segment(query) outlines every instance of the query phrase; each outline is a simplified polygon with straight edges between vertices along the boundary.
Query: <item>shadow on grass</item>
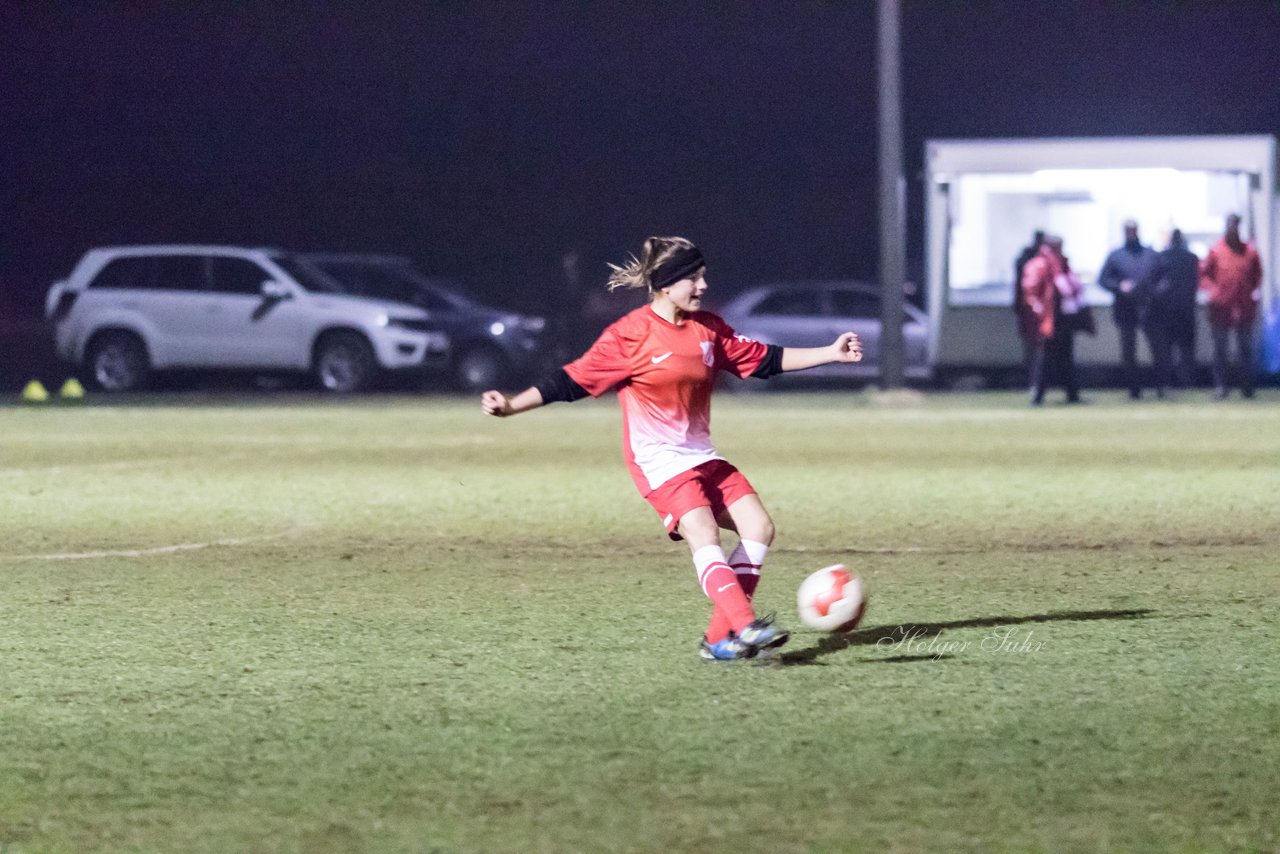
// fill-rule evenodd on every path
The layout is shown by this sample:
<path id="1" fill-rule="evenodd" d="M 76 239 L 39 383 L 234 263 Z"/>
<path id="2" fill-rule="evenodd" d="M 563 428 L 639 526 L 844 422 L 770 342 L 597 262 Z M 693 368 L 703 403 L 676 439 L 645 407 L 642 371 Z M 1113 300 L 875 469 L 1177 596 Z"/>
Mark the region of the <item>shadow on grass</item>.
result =
<path id="1" fill-rule="evenodd" d="M 832 634 L 825 636 L 814 645 L 804 649 L 784 653 L 774 660 L 783 666 L 817 664 L 820 657 L 854 646 L 899 644 L 905 637 L 915 640 L 931 638 L 946 630 L 973 628 L 988 628 L 1032 623 L 1142 619 L 1153 613 L 1153 609 L 1128 609 L 1123 610 L 1072 611 L 1022 616 L 997 616 L 936 623 L 906 623 L 865 628 L 844 634 Z M 933 660 L 949 656 L 924 655 L 920 656 L 896 656 L 883 661 L 901 662 Z"/>

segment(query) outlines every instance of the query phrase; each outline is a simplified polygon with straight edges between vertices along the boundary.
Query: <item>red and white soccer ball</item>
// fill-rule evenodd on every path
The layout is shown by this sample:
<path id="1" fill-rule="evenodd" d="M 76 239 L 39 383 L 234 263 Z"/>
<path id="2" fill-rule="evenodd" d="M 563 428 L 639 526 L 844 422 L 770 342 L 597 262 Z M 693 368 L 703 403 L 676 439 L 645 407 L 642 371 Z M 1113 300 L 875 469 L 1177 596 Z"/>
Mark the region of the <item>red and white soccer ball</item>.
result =
<path id="1" fill-rule="evenodd" d="M 851 632 L 862 619 L 866 606 L 866 597 L 860 575 L 841 564 L 836 564 L 816 571 L 806 578 L 799 588 L 797 600 L 800 619 L 807 627 L 832 632 Z"/>

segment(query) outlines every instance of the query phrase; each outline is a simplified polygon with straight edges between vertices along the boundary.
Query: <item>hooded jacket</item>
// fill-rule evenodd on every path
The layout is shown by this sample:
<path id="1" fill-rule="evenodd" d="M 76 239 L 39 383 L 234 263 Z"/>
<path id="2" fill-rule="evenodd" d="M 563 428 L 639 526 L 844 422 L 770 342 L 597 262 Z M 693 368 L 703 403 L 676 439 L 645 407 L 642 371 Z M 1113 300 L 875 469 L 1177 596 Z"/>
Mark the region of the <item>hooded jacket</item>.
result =
<path id="1" fill-rule="evenodd" d="M 1083 289 L 1078 277 L 1071 273 L 1068 261 L 1050 246 L 1046 245 L 1024 266 L 1022 286 L 1026 307 L 1035 317 L 1033 329 L 1040 340 L 1048 340 L 1054 336 L 1058 324 L 1067 317 L 1074 318 L 1074 324 L 1068 327 L 1068 332 L 1080 330 L 1092 333 L 1092 318 L 1083 301 Z M 1069 300 L 1070 306 L 1064 305 Z"/>
<path id="2" fill-rule="evenodd" d="M 1208 299 L 1209 324 L 1218 328 L 1247 325 L 1254 322 L 1257 312 L 1257 292 L 1261 284 L 1262 270 L 1259 255 L 1252 244 L 1246 243 L 1234 250 L 1224 237 L 1210 249 L 1200 268 L 1200 289 L 1205 292 Z"/>

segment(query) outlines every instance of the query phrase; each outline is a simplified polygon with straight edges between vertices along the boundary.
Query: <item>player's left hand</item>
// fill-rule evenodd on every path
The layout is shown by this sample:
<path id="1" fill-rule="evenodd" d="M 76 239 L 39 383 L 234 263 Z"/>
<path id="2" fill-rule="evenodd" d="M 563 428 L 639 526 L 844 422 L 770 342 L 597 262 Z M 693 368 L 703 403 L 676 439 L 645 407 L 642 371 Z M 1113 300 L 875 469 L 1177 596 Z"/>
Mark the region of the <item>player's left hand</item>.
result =
<path id="1" fill-rule="evenodd" d="M 513 414 L 509 398 L 504 394 L 496 390 L 490 390 L 483 392 L 481 399 L 482 411 L 486 414 L 498 417 L 506 417 Z"/>
<path id="2" fill-rule="evenodd" d="M 860 362 L 863 357 L 862 345 L 856 333 L 850 332 L 845 332 L 832 345 L 835 351 L 837 361 L 846 362 Z"/>

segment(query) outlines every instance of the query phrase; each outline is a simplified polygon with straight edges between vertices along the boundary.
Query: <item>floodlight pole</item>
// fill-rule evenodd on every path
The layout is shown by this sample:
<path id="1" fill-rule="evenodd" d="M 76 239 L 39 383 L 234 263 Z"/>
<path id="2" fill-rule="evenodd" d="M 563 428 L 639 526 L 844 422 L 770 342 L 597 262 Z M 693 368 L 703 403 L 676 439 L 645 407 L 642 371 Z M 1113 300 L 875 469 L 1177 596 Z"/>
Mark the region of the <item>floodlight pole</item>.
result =
<path id="1" fill-rule="evenodd" d="M 905 184 L 903 177 L 900 50 L 900 0 L 878 0 L 879 146 L 880 279 L 882 296 L 882 323 L 879 354 L 881 387 L 885 389 L 901 388 L 904 383 L 903 304 L 903 285 L 905 278 L 904 220 Z"/>

